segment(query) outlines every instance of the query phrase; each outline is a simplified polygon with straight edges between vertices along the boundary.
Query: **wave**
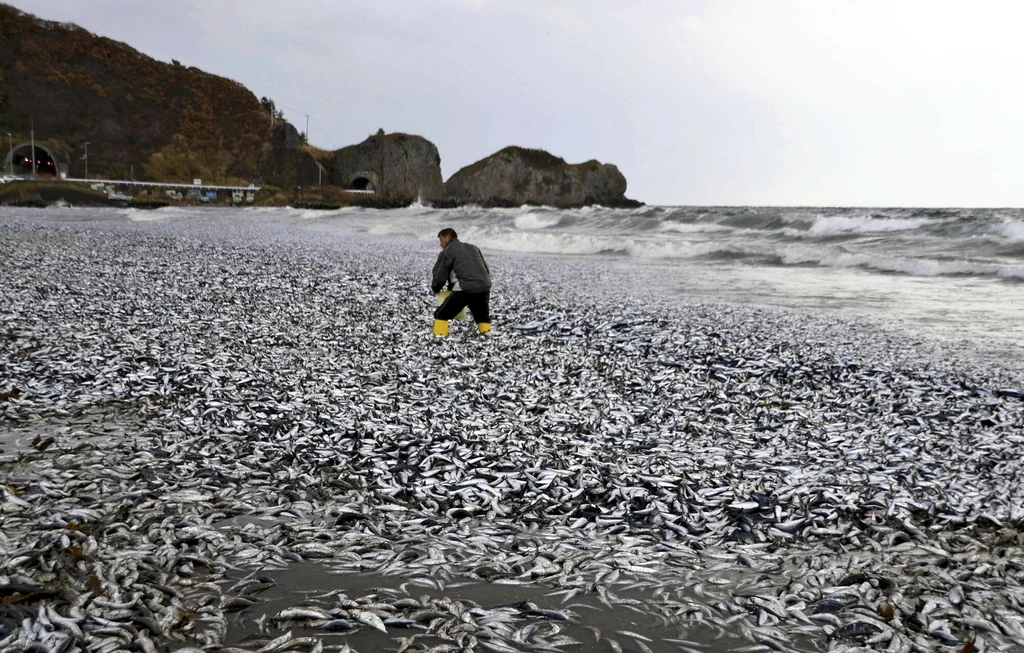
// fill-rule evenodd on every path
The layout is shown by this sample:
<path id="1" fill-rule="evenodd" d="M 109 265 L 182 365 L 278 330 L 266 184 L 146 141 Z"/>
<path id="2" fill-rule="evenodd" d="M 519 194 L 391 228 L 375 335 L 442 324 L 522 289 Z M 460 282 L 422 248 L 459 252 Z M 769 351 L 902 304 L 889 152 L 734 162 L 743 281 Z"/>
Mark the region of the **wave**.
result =
<path id="1" fill-rule="evenodd" d="M 497 233 L 483 229 L 469 229 L 466 234 L 466 240 L 486 249 L 513 252 L 578 255 L 611 254 L 647 259 L 689 259 L 709 255 L 724 249 L 721 245 L 712 243 L 696 244 L 680 241 L 654 240 L 593 235 L 540 232 L 505 232 Z"/>
<path id="2" fill-rule="evenodd" d="M 1024 221 L 1006 221 L 997 229 L 997 233 L 1013 241 L 1024 241 Z"/>
<path id="3" fill-rule="evenodd" d="M 981 276 L 1001 278 L 1024 279 L 1024 267 L 971 260 L 944 260 L 937 258 L 918 258 L 881 252 L 859 252 L 836 246 L 818 247 L 761 241 L 737 242 L 733 240 L 717 239 L 696 242 L 669 238 L 644 238 L 535 231 L 513 231 L 484 228 L 469 228 L 465 239 L 486 249 L 513 252 L 572 255 L 617 255 L 640 259 L 672 259 L 694 263 L 783 266 L 816 266 L 836 268 L 854 268 L 922 277 L 955 276 Z"/>
<path id="4" fill-rule="evenodd" d="M 562 216 L 558 214 L 553 214 L 545 215 L 533 211 L 529 211 L 514 218 L 514 225 L 517 229 L 526 230 L 534 230 L 557 226 L 562 220 Z"/>
<path id="5" fill-rule="evenodd" d="M 178 219 L 179 218 L 194 218 L 205 214 L 205 210 L 197 209 L 193 207 L 175 206 L 169 206 L 152 209 L 142 209 L 131 207 L 115 209 L 132 222 L 153 222 Z"/>
<path id="6" fill-rule="evenodd" d="M 808 231 L 818 235 L 826 235 L 853 234 L 862 233 L 866 234 L 907 231 L 921 228 L 927 224 L 928 220 L 924 218 L 911 218 L 907 219 L 891 218 L 832 216 L 821 216 L 814 221 Z"/>
<path id="7" fill-rule="evenodd" d="M 976 275 L 994 278 L 1024 279 L 1024 217 L 1019 211 L 939 211 L 839 209 L 768 209 L 693 207 L 643 207 L 628 210 L 593 207 L 571 210 L 532 206 L 497 209 L 474 207 L 442 209 L 417 204 L 385 212 L 355 207 L 328 211 L 253 208 L 241 211 L 259 222 L 267 220 L 320 231 L 364 233 L 375 237 L 413 239 L 433 243 L 440 228 L 455 227 L 463 240 L 491 250 L 557 255 L 611 255 L 638 259 L 673 260 L 693 265 L 782 266 L 812 266 L 850 268 L 923 277 Z M 157 211 L 127 211 L 123 215 L 132 221 L 194 218 L 220 212 L 213 207 L 161 209 Z M 230 209 L 233 222 L 240 210 Z"/>
<path id="8" fill-rule="evenodd" d="M 146 209 L 128 208 L 124 210 L 124 217 L 133 222 L 152 222 L 166 220 L 173 217 L 167 214 L 162 214 L 159 209 Z"/>
<path id="9" fill-rule="evenodd" d="M 363 213 L 367 210 L 361 207 L 343 207 L 331 210 L 313 209 L 290 209 L 291 213 L 291 217 L 300 221 L 306 221 L 327 220 L 331 218 Z"/>
<path id="10" fill-rule="evenodd" d="M 664 232 L 686 234 L 695 234 L 717 232 L 734 231 L 732 227 L 715 223 L 703 223 L 661 222 L 657 227 L 657 231 Z"/>
<path id="11" fill-rule="evenodd" d="M 671 207 L 653 206 L 643 206 L 628 210 L 628 214 L 637 217 L 659 217 L 673 212 L 677 209 Z"/>
<path id="12" fill-rule="evenodd" d="M 169 207 L 156 210 L 100 209 L 96 213 L 135 222 L 166 221 L 201 224 L 210 219 L 224 219 L 243 228 L 271 223 L 329 234 L 365 234 L 373 237 L 417 240 L 436 248 L 436 232 L 445 227 L 455 228 L 462 239 L 489 250 L 571 256 L 592 255 L 670 261 L 693 266 L 737 266 L 752 267 L 819 266 L 823 268 L 853 268 L 880 273 L 926 277 L 975 275 L 993 278 L 1024 279 L 1024 210 L 956 210 L 704 207 L 640 207 L 633 209 L 610 209 L 598 207 L 570 210 L 533 206 L 495 209 L 467 206 L 444 210 L 418 204 L 388 211 L 354 207 L 326 211 L 286 208 Z"/>
<path id="13" fill-rule="evenodd" d="M 368 226 L 367 233 L 371 235 L 384 236 L 412 236 L 425 239 L 423 227 L 414 224 L 402 223 L 387 223 Z M 434 237 L 431 229 L 428 233 L 431 239 Z"/>
<path id="14" fill-rule="evenodd" d="M 962 260 L 942 260 L 850 252 L 840 247 L 817 251 L 807 248 L 786 247 L 778 256 L 779 263 L 785 265 L 816 265 L 824 267 L 847 268 L 860 268 L 921 277 L 956 276 L 987 276 L 992 277 L 1024 279 L 1024 267 L 993 264 Z"/>

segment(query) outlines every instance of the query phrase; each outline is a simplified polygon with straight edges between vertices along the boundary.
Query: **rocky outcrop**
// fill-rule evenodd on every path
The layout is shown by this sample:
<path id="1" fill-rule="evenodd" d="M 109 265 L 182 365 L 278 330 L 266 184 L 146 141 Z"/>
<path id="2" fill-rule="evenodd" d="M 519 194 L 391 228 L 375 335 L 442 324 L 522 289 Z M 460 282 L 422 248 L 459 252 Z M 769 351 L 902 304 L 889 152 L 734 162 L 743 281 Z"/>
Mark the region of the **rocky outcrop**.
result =
<path id="1" fill-rule="evenodd" d="M 422 137 L 399 133 L 375 135 L 358 144 L 346 147 L 331 154 L 326 162 L 332 184 L 348 190 L 373 190 L 378 197 L 405 200 L 423 199 L 428 200 L 443 198 L 445 194 L 440 168 L 440 158 L 436 146 Z"/>
<path id="2" fill-rule="evenodd" d="M 269 142 L 265 147 L 266 152 L 259 169 L 259 178 L 283 189 L 288 190 L 316 188 L 322 184 L 328 183 L 326 170 L 311 147 L 302 144 L 299 132 L 289 122 L 277 121 L 273 129 Z"/>
<path id="3" fill-rule="evenodd" d="M 449 198 L 462 202 L 477 203 L 486 206 L 519 206 L 524 204 L 545 205 L 566 208 L 597 204 L 614 207 L 639 205 L 641 203 L 625 198 L 626 179 L 615 166 L 593 160 L 578 164 L 568 164 L 562 159 L 542 150 L 513 147 L 504 149 L 455 173 L 445 184 Z"/>

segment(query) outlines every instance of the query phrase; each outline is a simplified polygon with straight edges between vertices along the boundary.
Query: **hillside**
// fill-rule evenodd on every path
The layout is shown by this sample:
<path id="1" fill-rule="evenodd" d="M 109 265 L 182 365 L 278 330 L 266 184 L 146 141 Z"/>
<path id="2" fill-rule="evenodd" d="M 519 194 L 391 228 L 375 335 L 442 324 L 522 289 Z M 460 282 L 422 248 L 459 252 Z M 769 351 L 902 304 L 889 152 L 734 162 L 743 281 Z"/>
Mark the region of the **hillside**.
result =
<path id="1" fill-rule="evenodd" d="M 122 43 L 93 34 L 73 24 L 46 21 L 0 3 L 0 123 L 14 134 L 15 141 L 27 141 L 33 119 L 37 141 L 66 159 L 71 177 L 84 175 L 84 144 L 89 141 L 88 161 L 90 174 L 125 178 L 134 170 L 136 176 L 247 180 L 257 178 L 270 150 L 271 117 L 253 93 L 237 82 L 190 67 L 155 60 Z"/>

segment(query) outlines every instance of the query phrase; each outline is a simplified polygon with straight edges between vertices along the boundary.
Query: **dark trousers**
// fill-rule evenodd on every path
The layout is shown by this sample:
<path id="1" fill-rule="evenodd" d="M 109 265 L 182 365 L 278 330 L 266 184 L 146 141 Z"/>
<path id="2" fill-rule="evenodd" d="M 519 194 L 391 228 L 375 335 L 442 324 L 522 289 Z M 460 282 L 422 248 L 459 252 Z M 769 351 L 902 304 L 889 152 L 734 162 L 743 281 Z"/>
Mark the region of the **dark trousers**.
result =
<path id="1" fill-rule="evenodd" d="M 468 307 L 476 323 L 490 323 L 489 306 L 489 297 L 490 291 L 471 293 L 460 291 L 453 291 L 436 310 L 434 315 L 435 319 L 447 321 L 452 319 L 464 308 Z"/>

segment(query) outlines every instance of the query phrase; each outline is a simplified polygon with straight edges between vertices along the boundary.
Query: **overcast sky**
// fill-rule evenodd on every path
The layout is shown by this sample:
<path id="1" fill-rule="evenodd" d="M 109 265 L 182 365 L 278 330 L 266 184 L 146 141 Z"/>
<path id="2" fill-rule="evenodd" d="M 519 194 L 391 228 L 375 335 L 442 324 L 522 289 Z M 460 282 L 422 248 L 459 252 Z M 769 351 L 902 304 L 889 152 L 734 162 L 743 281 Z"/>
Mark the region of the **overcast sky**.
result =
<path id="1" fill-rule="evenodd" d="M 422 135 L 438 146 L 444 177 L 510 144 L 544 149 L 574 163 L 594 158 L 616 164 L 628 179 L 628 196 L 654 204 L 941 206 L 1024 206 L 1024 3 L 927 0 L 621 0 L 290 0 L 2 0 L 45 19 L 74 22 L 94 33 L 122 41 L 159 60 L 179 62 L 240 81 L 257 96 L 270 96 L 301 131 L 309 114 L 310 142 L 328 150 L 359 142 L 379 128 Z"/>

